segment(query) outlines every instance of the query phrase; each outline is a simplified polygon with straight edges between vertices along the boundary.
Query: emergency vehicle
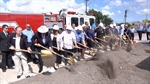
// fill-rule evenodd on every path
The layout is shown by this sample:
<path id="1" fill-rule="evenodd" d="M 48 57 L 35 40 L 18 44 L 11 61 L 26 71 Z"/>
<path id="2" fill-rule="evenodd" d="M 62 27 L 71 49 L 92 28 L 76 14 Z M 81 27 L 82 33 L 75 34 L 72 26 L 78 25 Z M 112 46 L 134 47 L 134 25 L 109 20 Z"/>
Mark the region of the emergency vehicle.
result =
<path id="1" fill-rule="evenodd" d="M 45 25 L 49 28 L 52 29 L 53 25 L 56 24 L 61 28 L 65 25 L 67 26 L 73 24 L 71 23 L 75 23 L 77 27 L 78 26 L 84 24 L 85 22 L 89 22 L 87 23 L 91 24 L 95 23 L 95 17 L 90 15 L 89 16 L 83 13 L 79 13 L 72 11 L 66 11 L 66 9 L 61 9 L 63 10 L 60 10 L 59 14 L 55 14 L 49 13 L 50 14 L 45 13 L 41 14 L 36 14 L 20 13 L 0 13 L 0 31 L 2 31 L 2 26 L 3 24 L 7 24 L 9 27 L 9 32 L 12 32 L 13 31 L 15 27 L 20 26 L 24 29 L 25 29 L 26 24 L 30 24 L 34 32 L 37 32 L 37 28 L 41 26 L 41 25 Z"/>

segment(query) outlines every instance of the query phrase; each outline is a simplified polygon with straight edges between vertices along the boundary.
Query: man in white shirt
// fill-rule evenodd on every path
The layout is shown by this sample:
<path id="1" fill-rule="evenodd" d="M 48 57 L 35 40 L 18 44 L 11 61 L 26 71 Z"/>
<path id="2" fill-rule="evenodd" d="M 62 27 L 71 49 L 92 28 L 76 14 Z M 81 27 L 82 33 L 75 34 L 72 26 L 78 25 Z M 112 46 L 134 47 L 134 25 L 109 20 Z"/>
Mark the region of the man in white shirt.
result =
<path id="1" fill-rule="evenodd" d="M 62 39 L 63 39 L 64 47 L 65 50 L 73 52 L 74 47 L 78 47 L 77 46 L 76 39 L 74 32 L 71 31 L 73 30 L 71 26 L 67 26 L 66 31 L 63 31 L 61 35 Z M 70 53 L 68 53 L 66 52 L 65 54 L 66 58 L 69 54 L 69 56 L 74 56 Z M 65 60 L 65 64 L 66 66 L 68 62 L 66 61 L 68 60 Z M 76 46 L 74 46 L 74 45 L 75 45 Z"/>
<path id="2" fill-rule="evenodd" d="M 24 50 L 28 49 L 29 54 L 31 51 L 30 47 L 28 46 L 30 46 L 27 41 L 27 36 L 23 35 L 22 32 L 22 28 L 21 27 L 17 27 L 16 30 L 16 34 L 12 34 L 10 38 L 10 44 L 9 45 L 11 50 L 13 50 L 11 54 L 12 54 L 12 56 L 15 66 L 17 73 L 17 78 L 19 78 L 23 75 L 23 71 L 24 69 L 25 75 L 26 78 L 30 77 L 29 73 L 30 71 L 29 72 L 29 67 L 27 62 L 27 58 L 25 57 L 26 53 L 24 52 L 18 51 L 14 49 L 26 49 Z M 22 68 L 23 65 L 23 69 Z"/>

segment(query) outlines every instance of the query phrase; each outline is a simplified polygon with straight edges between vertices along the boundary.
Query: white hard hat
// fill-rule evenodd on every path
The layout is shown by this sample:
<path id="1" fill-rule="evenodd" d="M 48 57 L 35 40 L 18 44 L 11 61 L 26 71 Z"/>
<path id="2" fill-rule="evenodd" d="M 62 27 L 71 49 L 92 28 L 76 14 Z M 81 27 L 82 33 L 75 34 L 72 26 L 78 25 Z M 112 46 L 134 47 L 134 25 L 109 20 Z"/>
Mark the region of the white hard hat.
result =
<path id="1" fill-rule="evenodd" d="M 105 25 L 102 23 L 100 23 L 99 26 L 103 27 Z"/>
<path id="2" fill-rule="evenodd" d="M 113 26 L 116 26 L 116 23 L 113 23 Z"/>
<path id="3" fill-rule="evenodd" d="M 83 24 L 82 23 L 82 27 L 85 27 L 87 25 Z"/>
<path id="4" fill-rule="evenodd" d="M 120 24 L 122 25 L 120 26 L 124 28 L 124 24 Z"/>
<path id="5" fill-rule="evenodd" d="M 72 26 L 68 25 L 67 25 L 66 29 L 71 30 L 73 30 Z"/>
<path id="6" fill-rule="evenodd" d="M 78 26 L 77 30 L 81 30 L 82 31 L 83 30 L 82 26 Z"/>
<path id="7" fill-rule="evenodd" d="M 59 29 L 58 25 L 54 25 L 53 28 L 53 30 L 59 30 Z"/>
<path id="8" fill-rule="evenodd" d="M 113 24 L 108 25 L 112 28 L 113 28 Z"/>
<path id="9" fill-rule="evenodd" d="M 47 31 L 50 29 L 47 29 L 49 28 L 44 25 L 43 25 L 38 28 L 38 32 L 43 33 L 49 32 Z"/>

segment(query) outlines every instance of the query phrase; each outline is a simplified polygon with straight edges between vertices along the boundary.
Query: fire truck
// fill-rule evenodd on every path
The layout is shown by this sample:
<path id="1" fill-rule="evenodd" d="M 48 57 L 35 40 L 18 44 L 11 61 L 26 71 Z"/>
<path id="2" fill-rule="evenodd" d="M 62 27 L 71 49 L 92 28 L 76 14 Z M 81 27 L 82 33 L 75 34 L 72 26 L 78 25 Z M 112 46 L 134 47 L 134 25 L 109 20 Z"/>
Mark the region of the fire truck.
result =
<path id="1" fill-rule="evenodd" d="M 14 27 L 21 26 L 24 30 L 26 25 L 26 24 L 30 24 L 32 28 L 33 31 L 36 32 L 37 32 L 37 28 L 41 26 L 41 25 L 45 25 L 50 29 L 52 29 L 53 25 L 56 24 L 61 28 L 65 25 L 67 26 L 72 24 L 73 22 L 77 26 L 84 24 L 85 22 L 89 22 L 87 23 L 91 24 L 95 23 L 95 17 L 92 15 L 87 15 L 83 13 L 80 13 L 72 11 L 66 11 L 66 9 L 61 9 L 63 10 L 60 10 L 58 14 L 48 13 L 50 14 L 45 13 L 41 14 L 36 14 L 20 13 L 0 13 L 0 31 L 2 31 L 2 26 L 3 24 L 7 24 L 9 27 L 9 32 L 11 32 L 16 28 Z"/>

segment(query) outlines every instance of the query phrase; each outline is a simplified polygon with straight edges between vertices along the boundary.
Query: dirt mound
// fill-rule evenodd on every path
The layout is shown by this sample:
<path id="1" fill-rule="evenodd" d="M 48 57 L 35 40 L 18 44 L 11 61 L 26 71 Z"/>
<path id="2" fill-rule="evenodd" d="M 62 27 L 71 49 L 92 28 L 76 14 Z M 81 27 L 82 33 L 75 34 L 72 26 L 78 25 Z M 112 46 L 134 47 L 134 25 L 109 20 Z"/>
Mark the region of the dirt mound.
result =
<path id="1" fill-rule="evenodd" d="M 58 69 L 55 73 L 49 74 L 43 74 L 16 82 L 13 84 L 24 84 L 28 83 L 35 84 L 77 84 L 150 84 L 150 67 L 149 46 L 145 44 L 137 44 L 132 46 L 132 50 L 129 52 L 126 51 L 126 47 L 123 47 L 121 48 L 117 51 L 108 51 L 104 53 L 100 52 L 97 52 L 96 56 L 94 58 L 86 60 L 81 61 L 77 63 L 73 66 L 68 66 L 61 68 Z"/>

